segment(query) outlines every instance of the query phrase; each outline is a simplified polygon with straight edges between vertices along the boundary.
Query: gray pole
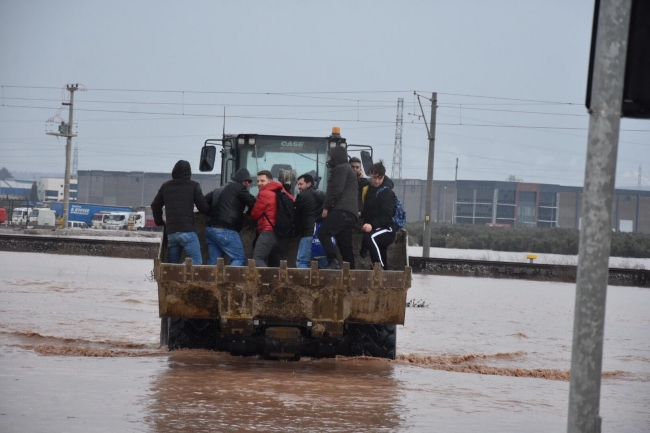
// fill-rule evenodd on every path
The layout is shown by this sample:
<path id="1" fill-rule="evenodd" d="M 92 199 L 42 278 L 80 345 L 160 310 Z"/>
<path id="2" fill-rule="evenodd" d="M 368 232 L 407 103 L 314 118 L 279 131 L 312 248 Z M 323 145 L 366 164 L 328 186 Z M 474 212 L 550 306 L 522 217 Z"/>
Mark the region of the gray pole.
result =
<path id="1" fill-rule="evenodd" d="M 457 194 L 457 184 L 458 164 L 458 158 L 456 158 L 455 176 L 454 185 L 454 196 L 452 211 L 452 218 L 451 223 L 455 225 L 455 221 Z"/>
<path id="2" fill-rule="evenodd" d="M 428 157 L 427 178 L 426 197 L 425 220 L 423 239 L 423 257 L 430 257 L 431 218 L 432 208 L 433 179 L 434 157 L 435 135 L 437 99 L 437 93 L 433 92 L 431 99 L 431 113 L 429 133 L 429 150 Z"/>
<path id="3" fill-rule="evenodd" d="M 75 83 L 75 85 L 66 85 L 67 89 L 70 93 L 69 112 L 68 131 L 66 143 L 66 159 L 65 172 L 64 195 L 63 218 L 63 228 L 67 228 L 68 224 L 70 179 L 71 159 L 73 124 L 73 115 L 74 93 L 78 87 Z"/>
<path id="4" fill-rule="evenodd" d="M 580 237 L 573 339 L 567 432 L 572 433 L 601 432 L 601 419 L 599 414 L 605 311 L 608 276 L 608 261 L 611 243 L 611 223 L 624 76 L 631 5 L 631 0 L 600 0 L 597 38 L 592 82 L 591 107 L 583 200 L 583 220 Z"/>

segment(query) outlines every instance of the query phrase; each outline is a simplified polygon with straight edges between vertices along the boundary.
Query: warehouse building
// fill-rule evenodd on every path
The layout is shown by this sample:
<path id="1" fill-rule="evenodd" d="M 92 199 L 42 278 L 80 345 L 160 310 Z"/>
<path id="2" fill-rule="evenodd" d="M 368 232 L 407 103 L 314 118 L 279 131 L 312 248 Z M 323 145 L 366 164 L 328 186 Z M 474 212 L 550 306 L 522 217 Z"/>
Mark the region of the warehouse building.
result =
<path id="1" fill-rule="evenodd" d="M 150 205 L 162 184 L 171 179 L 171 173 L 124 172 L 119 171 L 79 170 L 77 174 L 78 184 L 78 198 L 80 202 L 106 205 L 138 207 Z M 201 186 L 202 191 L 206 193 L 216 188 L 220 182 L 220 174 L 192 174 L 192 180 L 197 181 Z"/>
<path id="2" fill-rule="evenodd" d="M 515 182 L 458 180 L 460 181 L 435 181 L 432 196 L 432 221 L 446 223 L 514 226 L 579 228 L 581 224 L 582 187 Z M 617 231 L 650 233 L 650 191 L 622 189 L 616 189 L 613 206 L 612 229 Z M 395 181 L 395 191 L 402 202 L 409 222 L 425 221 L 426 181 L 418 179 L 399 179 Z"/>

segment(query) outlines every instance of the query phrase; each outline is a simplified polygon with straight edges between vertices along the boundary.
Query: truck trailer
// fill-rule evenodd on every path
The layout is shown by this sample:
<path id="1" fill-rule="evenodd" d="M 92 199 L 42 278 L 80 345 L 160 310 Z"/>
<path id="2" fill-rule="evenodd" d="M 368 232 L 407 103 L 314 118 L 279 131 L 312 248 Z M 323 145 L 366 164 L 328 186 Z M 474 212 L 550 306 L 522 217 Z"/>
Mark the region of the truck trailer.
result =
<path id="1" fill-rule="evenodd" d="M 131 207 L 121 206 L 111 206 L 94 204 L 76 203 L 69 203 L 68 221 L 78 221 L 85 222 L 89 227 L 93 227 L 93 215 L 103 212 L 131 212 Z M 51 209 L 55 211 L 57 217 L 63 217 L 63 202 L 53 202 L 50 206 Z"/>

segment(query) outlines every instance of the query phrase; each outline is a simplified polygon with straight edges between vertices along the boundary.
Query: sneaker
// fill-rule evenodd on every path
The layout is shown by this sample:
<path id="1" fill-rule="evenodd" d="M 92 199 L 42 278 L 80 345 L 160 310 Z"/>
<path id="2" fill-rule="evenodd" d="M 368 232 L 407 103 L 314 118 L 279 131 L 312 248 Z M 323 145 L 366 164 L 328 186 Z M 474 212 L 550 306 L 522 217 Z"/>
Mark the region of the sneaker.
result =
<path id="1" fill-rule="evenodd" d="M 328 264 L 322 268 L 320 269 L 325 269 L 340 270 L 341 268 L 340 264 L 338 260 L 339 259 L 333 258 Z"/>

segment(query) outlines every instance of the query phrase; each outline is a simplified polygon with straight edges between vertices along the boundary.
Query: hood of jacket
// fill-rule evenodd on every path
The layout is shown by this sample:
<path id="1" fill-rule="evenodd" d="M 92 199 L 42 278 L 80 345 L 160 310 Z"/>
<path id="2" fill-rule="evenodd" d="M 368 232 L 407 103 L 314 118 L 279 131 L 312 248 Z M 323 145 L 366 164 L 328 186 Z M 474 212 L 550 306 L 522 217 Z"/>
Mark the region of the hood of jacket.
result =
<path id="1" fill-rule="evenodd" d="M 184 179 L 189 180 L 191 177 L 191 167 L 189 162 L 184 160 L 179 160 L 175 165 L 172 171 L 172 179 Z"/>
<path id="2" fill-rule="evenodd" d="M 232 178 L 232 180 L 238 183 L 241 183 L 247 180 L 252 182 L 251 178 L 250 173 L 246 168 L 240 168 L 240 169 L 236 171 Z"/>
<path id="3" fill-rule="evenodd" d="M 329 167 L 333 168 L 338 165 L 348 163 L 348 157 L 347 150 L 340 146 L 332 148 L 328 151 L 328 155 L 331 157 L 331 161 L 329 163 Z"/>
<path id="4" fill-rule="evenodd" d="M 384 176 L 384 179 L 380 187 L 385 186 L 386 186 L 391 189 L 395 188 L 394 187 L 394 184 L 392 180 L 387 176 Z"/>

